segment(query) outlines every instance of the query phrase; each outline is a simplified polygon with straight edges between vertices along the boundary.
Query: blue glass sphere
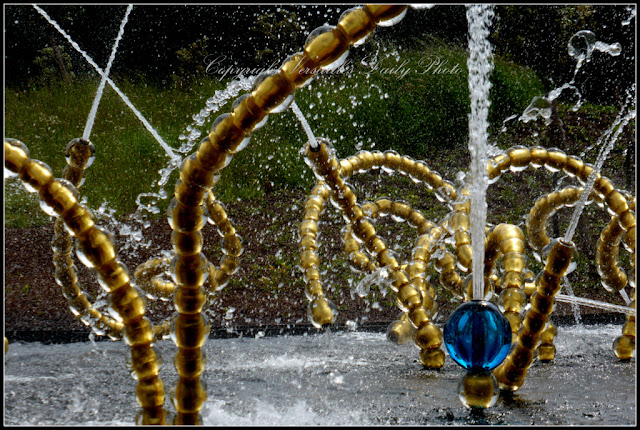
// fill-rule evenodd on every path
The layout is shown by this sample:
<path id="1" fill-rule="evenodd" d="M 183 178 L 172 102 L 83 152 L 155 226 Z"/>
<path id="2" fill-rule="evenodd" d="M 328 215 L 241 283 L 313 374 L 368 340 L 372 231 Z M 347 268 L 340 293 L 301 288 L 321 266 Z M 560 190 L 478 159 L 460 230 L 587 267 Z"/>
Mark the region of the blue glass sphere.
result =
<path id="1" fill-rule="evenodd" d="M 472 371 L 484 370 L 488 371 L 498 366 L 507 356 L 511 347 L 512 334 L 510 324 L 506 318 L 495 305 L 487 301 L 477 300 L 472 300 L 458 307 L 451 315 L 444 328 L 443 340 L 450 355 L 457 363 L 466 369 Z"/>

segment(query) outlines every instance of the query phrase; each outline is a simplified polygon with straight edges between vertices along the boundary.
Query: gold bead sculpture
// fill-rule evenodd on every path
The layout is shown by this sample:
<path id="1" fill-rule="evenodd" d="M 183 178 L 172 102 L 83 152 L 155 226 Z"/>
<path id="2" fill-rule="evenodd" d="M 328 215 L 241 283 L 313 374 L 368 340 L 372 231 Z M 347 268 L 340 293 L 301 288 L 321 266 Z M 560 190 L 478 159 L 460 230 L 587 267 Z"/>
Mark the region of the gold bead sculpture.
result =
<path id="1" fill-rule="evenodd" d="M 115 339 L 122 337 L 130 348 L 140 412 L 135 422 L 142 424 L 202 424 L 200 413 L 208 394 L 201 378 L 206 365 L 203 349 L 211 328 L 204 311 L 238 269 L 244 246 L 223 205 L 215 199 L 214 188 L 223 170 L 271 115 L 283 112 L 292 103 L 295 92 L 305 87 L 319 70 L 333 70 L 345 60 L 351 46 L 359 46 L 371 36 L 377 26 L 392 26 L 406 15 L 407 5 L 368 5 L 343 12 L 336 26 L 323 26 L 311 32 L 302 50 L 288 57 L 277 71 L 264 72 L 255 79 L 251 93 L 236 99 L 230 112 L 219 116 L 194 153 L 184 159 L 167 214 L 174 256 L 152 258 L 135 269 L 132 282 L 127 268 L 120 262 L 108 232 L 96 226 L 90 210 L 78 202 L 78 190 L 84 183 L 84 170 L 92 164 L 95 148 L 85 139 L 74 139 L 66 148 L 67 163 L 62 179 L 55 179 L 48 165 L 30 158 L 28 148 L 20 141 L 5 138 L 5 169 L 20 178 L 27 190 L 39 193 L 43 211 L 56 217 L 53 242 L 55 277 L 74 314 L 97 333 Z M 342 214 L 346 224 L 342 234 L 346 259 L 354 272 L 385 273 L 400 312 L 387 329 L 387 338 L 398 345 L 412 341 L 419 350 L 419 361 L 425 369 L 439 369 L 445 364 L 442 330 L 434 321 L 438 313 L 438 288 L 463 301 L 472 299 L 472 253 L 470 233 L 470 193 L 464 186 L 459 189 L 424 163 L 392 151 L 364 151 L 340 160 L 329 140 L 318 139 L 318 145 L 305 144 L 305 160 L 318 180 L 304 204 L 304 215 L 299 227 L 299 265 L 304 277 L 309 321 L 319 329 L 336 323 L 337 309 L 323 290 L 317 241 L 321 216 L 329 200 Z M 486 227 L 484 273 L 486 301 L 494 295 L 511 328 L 513 346 L 506 359 L 493 372 L 502 390 L 514 391 L 522 387 L 536 352 L 542 362 L 554 359 L 556 328 L 549 319 L 564 276 L 568 273 L 576 251 L 574 244 L 547 237 L 548 219 L 560 208 L 576 205 L 583 188 L 569 187 L 549 194 L 536 201 L 526 221 L 526 231 L 507 223 Z M 612 219 L 602 232 L 596 246 L 598 271 L 604 288 L 612 293 L 632 286 L 630 308 L 635 309 L 635 197 L 616 189 L 609 179 L 598 174 L 590 198 L 608 211 Z M 427 187 L 450 212 L 437 224 L 405 202 L 381 198 L 373 202 L 360 202 L 346 180 L 354 175 L 376 169 L 398 172 Z M 488 182 L 495 183 L 505 172 L 519 173 L 530 167 L 565 173 L 585 185 L 594 167 L 555 148 L 515 146 L 487 161 Z M 406 222 L 419 233 L 407 262 L 399 261 L 374 227 L 379 217 L 387 215 Z M 152 342 L 169 336 L 178 348 L 173 361 L 179 378 L 170 390 L 170 399 L 177 413 L 171 421 L 164 412 L 165 388 L 159 374 L 160 366 Z M 112 317 L 102 315 L 79 284 L 71 252 L 75 240 L 77 258 L 95 271 L 108 299 Z M 490 374 L 467 374 L 459 389 L 468 406 L 481 408 L 493 403 L 494 381 Z M 621 360 L 630 360 L 635 350 L 635 312 L 629 312 L 620 337 L 613 342 L 614 354 Z M 171 319 L 155 325 L 145 316 L 145 297 L 172 301 L 176 311 Z M 223 238 L 223 256 L 217 267 L 207 259 L 202 231 L 210 222 Z M 526 243 L 546 266 L 536 278 L 527 265 Z M 629 275 L 620 267 L 620 243 L 630 257 L 632 269 Z"/>
<path id="2" fill-rule="evenodd" d="M 464 188 L 455 190 L 452 184 L 430 170 L 424 162 L 401 156 L 394 151 L 360 151 L 357 155 L 338 160 L 331 143 L 318 138 L 319 148 L 306 145 L 306 161 L 319 179 L 305 204 L 305 211 L 300 228 L 300 263 L 307 285 L 311 323 L 319 327 L 336 321 L 335 307 L 325 295 L 319 273 L 320 259 L 316 242 L 319 218 L 328 198 L 342 213 L 347 224 L 343 232 L 344 252 L 353 271 L 371 274 L 386 268 L 390 280 L 389 287 L 396 295 L 400 315 L 387 329 L 387 338 L 398 345 L 413 340 L 420 350 L 420 360 L 425 368 L 440 368 L 445 360 L 441 354 L 442 333 L 432 321 L 437 312 L 436 289 L 427 273 L 430 267 L 439 273 L 439 286 L 448 290 L 456 297 L 472 300 L 470 273 L 472 257 L 469 230 L 469 191 Z M 575 247 L 549 238 L 546 232 L 549 218 L 560 208 L 575 206 L 584 188 L 568 187 L 542 197 L 536 201 L 526 221 L 526 235 L 518 226 L 503 224 L 487 229 L 484 263 L 485 297 L 496 294 L 499 306 L 511 326 L 513 349 L 503 364 L 493 371 L 502 390 L 515 391 L 521 387 L 536 352 L 541 361 L 553 360 L 556 351 L 553 343 L 557 327 L 549 320 L 563 276 L 569 271 Z M 597 246 L 597 262 L 603 285 L 608 291 L 617 291 L 628 285 L 635 287 L 618 265 L 618 245 L 623 242 L 635 268 L 635 200 L 631 195 L 616 190 L 608 179 L 598 175 L 596 185 L 588 198 L 612 213 L 612 220 L 602 233 Z M 345 181 L 354 174 L 380 168 L 401 173 L 435 191 L 439 200 L 448 205 L 451 211 L 438 226 L 404 202 L 381 199 L 359 205 L 355 194 Z M 536 169 L 544 166 L 550 172 L 562 171 L 585 184 L 593 169 L 578 158 L 552 148 L 515 146 L 490 160 L 487 165 L 488 177 L 493 184 L 506 172 L 519 173 L 531 166 Z M 408 262 L 398 262 L 377 234 L 373 222 L 386 213 L 408 222 L 419 234 Z M 621 335 L 614 343 L 614 352 L 622 361 L 631 358 L 635 348 L 635 313 L 629 313 Z M 547 265 L 535 282 L 527 264 L 526 249 L 527 239 L 537 260 L 548 251 Z M 480 382 L 470 379 L 463 384 L 463 389 L 471 389 Z M 635 308 L 635 289 L 630 307 Z"/>

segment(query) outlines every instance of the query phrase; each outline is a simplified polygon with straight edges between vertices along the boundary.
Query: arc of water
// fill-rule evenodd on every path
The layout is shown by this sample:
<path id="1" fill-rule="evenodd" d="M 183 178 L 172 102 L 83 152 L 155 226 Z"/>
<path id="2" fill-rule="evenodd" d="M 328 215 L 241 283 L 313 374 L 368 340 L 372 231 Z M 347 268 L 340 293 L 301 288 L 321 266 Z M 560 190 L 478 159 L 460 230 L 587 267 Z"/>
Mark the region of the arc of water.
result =
<path id="1" fill-rule="evenodd" d="M 106 77 L 106 81 L 116 92 L 157 141 L 165 151 L 170 158 L 175 159 L 179 159 L 179 157 L 174 154 L 172 149 L 134 106 L 128 98 L 115 84 L 110 78 Z M 48 22 L 52 24 L 83 57 L 101 76 L 105 77 L 105 73 L 93 60 L 86 52 L 82 50 L 76 42 L 72 40 L 70 36 L 59 26 L 57 22 L 50 17 L 45 11 L 35 4 L 33 6 Z"/>
<path id="2" fill-rule="evenodd" d="M 589 176 L 579 200 L 575 207 L 567 230 L 564 236 L 564 242 L 571 242 L 581 215 L 583 211 L 590 193 L 593 188 L 596 178 L 601 169 L 603 164 L 625 126 L 636 117 L 636 112 L 635 107 L 631 110 L 627 112 L 627 108 L 631 103 L 635 104 L 635 85 L 633 91 L 629 92 L 625 104 L 614 121 L 611 127 L 607 129 L 598 141 L 598 144 L 606 143 L 602 148 L 594 166 L 593 170 Z"/>
<path id="3" fill-rule="evenodd" d="M 493 16 L 493 5 L 472 5 L 467 7 L 467 17 L 469 25 L 469 45 L 470 55 L 467 63 L 469 71 L 469 76 L 468 80 L 471 100 L 471 112 L 469 118 L 469 148 L 471 155 L 471 211 L 470 215 L 471 227 L 471 240 L 473 256 L 472 264 L 473 270 L 473 300 L 480 300 L 484 299 L 483 259 L 485 243 L 485 230 L 487 211 L 486 192 L 488 181 L 486 175 L 486 167 L 488 112 L 490 103 L 488 97 L 491 84 L 489 80 L 489 75 L 493 69 L 491 45 L 488 40 L 490 22 Z"/>
<path id="4" fill-rule="evenodd" d="M 636 312 L 634 308 L 631 308 L 627 306 L 622 306 L 609 303 L 575 296 L 562 294 L 558 293 L 555 297 L 556 301 L 562 302 L 601 309 L 607 310 L 615 312 L 620 313 L 631 315 L 635 315 Z"/>
<path id="5" fill-rule="evenodd" d="M 299 120 L 303 128 L 307 135 L 312 149 L 317 150 L 319 146 L 314 134 L 304 116 L 304 115 L 294 100 L 291 105 L 291 108 Z"/>
<path id="6" fill-rule="evenodd" d="M 133 8 L 132 4 L 128 5 L 128 6 L 123 19 L 121 23 L 120 28 L 113 46 L 104 75 L 103 75 L 94 99 L 84 131 L 83 136 L 84 140 L 89 140 L 92 129 L 94 124 L 97 111 L 105 87 L 106 81 L 115 57 L 119 43 L 123 35 L 125 26 L 128 21 L 129 14 Z"/>

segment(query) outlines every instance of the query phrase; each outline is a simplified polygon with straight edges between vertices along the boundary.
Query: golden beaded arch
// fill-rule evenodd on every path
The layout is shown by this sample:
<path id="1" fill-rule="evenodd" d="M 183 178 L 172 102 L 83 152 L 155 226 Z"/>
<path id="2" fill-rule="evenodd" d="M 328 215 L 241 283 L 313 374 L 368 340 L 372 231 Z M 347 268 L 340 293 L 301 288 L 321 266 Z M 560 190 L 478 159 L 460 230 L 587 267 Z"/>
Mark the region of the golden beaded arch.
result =
<path id="1" fill-rule="evenodd" d="M 137 422 L 143 424 L 166 424 L 168 419 L 163 407 L 165 395 L 153 342 L 171 331 L 178 349 L 174 361 L 180 379 L 172 389 L 172 399 L 177 412 L 173 424 L 200 424 L 200 411 L 207 396 L 200 378 L 204 368 L 202 348 L 208 334 L 208 323 L 202 311 L 207 301 L 237 270 L 243 245 L 213 192 L 216 179 L 249 134 L 319 70 L 344 57 L 350 46 L 360 44 L 379 25 L 392 25 L 404 16 L 407 5 L 367 5 L 344 12 L 336 27 L 325 27 L 311 34 L 303 51 L 289 57 L 278 71 L 259 81 L 250 95 L 239 98 L 231 113 L 221 116 L 208 136 L 201 141 L 196 152 L 184 160 L 168 213 L 175 258 L 155 258 L 136 268 L 134 276 L 138 286 L 150 294 L 166 298 L 173 296 L 178 315 L 174 320 L 155 326 L 146 318 L 144 302 L 132 284 L 127 268 L 119 261 L 108 235 L 94 224 L 90 211 L 78 202 L 76 192 L 93 151 L 89 142 L 72 141 L 67 149 L 69 164 L 64 173 L 65 180 L 56 180 L 46 164 L 29 158 L 28 149 L 21 142 L 5 138 L 5 168 L 19 175 L 57 215 L 54 242 L 56 278 L 73 309 L 103 333 L 116 337 L 121 333 L 129 346 L 137 382 L 136 395 L 141 408 Z M 423 277 L 430 263 L 439 270 L 441 285 L 469 298 L 471 293 L 456 270 L 470 271 L 469 202 L 456 203 L 456 189 L 424 164 L 394 153 L 363 152 L 339 162 L 325 141 L 317 148 L 307 147 L 307 157 L 319 180 L 306 202 L 304 219 L 300 227 L 300 259 L 306 281 L 312 322 L 318 327 L 335 321 L 330 301 L 324 296 L 318 269 L 319 259 L 316 242 L 317 224 L 326 200 L 331 197 L 349 221 L 345 234 L 345 250 L 352 265 L 366 272 L 387 268 L 392 277 L 391 288 L 404 315 L 390 327 L 390 337 L 399 343 L 412 339 L 420 349 L 420 362 L 427 368 L 440 368 L 444 362 L 441 329 L 430 320 L 437 311 L 435 288 Z M 494 371 L 503 389 L 517 390 L 523 382 L 537 346 L 541 359 L 553 359 L 555 327 L 546 325 L 560 282 L 571 261 L 574 246 L 556 241 L 547 256 L 545 270 L 534 282 L 524 263 L 524 233 L 516 226 L 501 224 L 488 232 L 484 275 L 487 287 L 501 293 L 505 315 L 510 321 L 516 345 L 503 364 Z M 353 191 L 343 182 L 350 174 L 383 166 L 413 176 L 437 191 L 452 208 L 451 216 L 437 226 L 407 204 L 383 199 L 360 206 Z M 623 242 L 635 268 L 635 198 L 620 192 L 605 177 L 597 177 L 594 194 L 614 214 L 597 245 L 599 269 L 606 289 L 618 290 L 630 283 L 617 262 L 619 244 Z M 576 158 L 552 149 L 515 147 L 489 161 L 487 168 L 490 180 L 495 180 L 505 171 L 545 165 L 553 169 L 561 169 L 585 183 L 593 168 Z M 386 213 L 408 220 L 420 233 L 410 261 L 401 266 L 376 232 L 371 219 Z M 78 285 L 71 257 L 71 236 L 75 236 L 82 259 L 95 269 L 117 315 L 115 319 L 103 315 L 93 307 Z M 578 190 L 566 189 L 538 200 L 527 222 L 530 245 L 539 251 L 550 241 L 545 232 L 546 220 L 552 211 L 577 200 Z M 217 268 L 202 254 L 205 207 L 224 237 L 224 256 Z M 631 357 L 635 347 L 635 314 L 629 314 L 621 336 L 614 343 L 616 355 L 623 360 Z M 434 252 L 449 235 L 455 237 L 455 251 Z M 504 275 L 500 279 L 493 271 L 497 256 L 503 256 Z M 170 267 L 173 283 L 158 279 Z M 528 297 L 531 308 L 522 319 L 520 315 Z M 362 242 L 374 261 L 359 250 Z M 635 308 L 635 290 L 631 307 Z"/>

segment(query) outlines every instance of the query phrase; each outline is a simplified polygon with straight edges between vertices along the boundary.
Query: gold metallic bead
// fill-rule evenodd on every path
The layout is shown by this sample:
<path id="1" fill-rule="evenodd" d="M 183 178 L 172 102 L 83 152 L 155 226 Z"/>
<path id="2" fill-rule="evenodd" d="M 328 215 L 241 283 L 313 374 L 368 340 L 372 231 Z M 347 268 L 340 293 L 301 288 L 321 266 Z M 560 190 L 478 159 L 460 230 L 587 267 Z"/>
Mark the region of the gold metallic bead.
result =
<path id="1" fill-rule="evenodd" d="M 317 279 L 309 279 L 306 285 L 305 289 L 305 293 L 308 299 L 312 300 L 321 296 L 324 294 L 323 291 L 321 282 Z"/>
<path id="2" fill-rule="evenodd" d="M 628 249 L 633 250 L 631 251 L 635 252 L 636 238 L 636 230 L 635 225 L 630 228 L 627 231 L 624 238 L 624 241 Z"/>
<path id="3" fill-rule="evenodd" d="M 511 329 L 512 333 L 517 334 L 522 324 L 521 318 L 518 311 L 510 310 L 518 306 L 511 306 L 507 311 L 506 307 L 505 310 L 504 315 L 509 322 Z"/>
<path id="4" fill-rule="evenodd" d="M 617 358 L 621 360 L 630 360 L 633 356 L 635 348 L 635 338 L 627 336 L 620 336 L 614 341 L 613 346 L 613 350 Z"/>
<path id="5" fill-rule="evenodd" d="M 558 171 L 563 170 L 567 162 L 567 155 L 561 150 L 557 148 L 549 148 L 547 151 L 547 159 L 545 163 L 547 167 L 551 168 L 553 172 L 554 171 Z"/>
<path id="6" fill-rule="evenodd" d="M 342 33 L 346 40 L 348 40 L 351 45 L 356 45 L 375 29 L 375 20 L 361 8 L 355 8 L 342 15 L 337 26 L 338 30 Z"/>
<path id="7" fill-rule="evenodd" d="M 190 184 L 186 183 L 179 179 L 176 183 L 174 190 L 175 194 L 175 199 L 182 204 L 189 207 L 192 207 L 196 206 L 202 202 L 208 190 L 199 186 L 194 184 Z"/>
<path id="8" fill-rule="evenodd" d="M 553 345 L 547 345 L 541 344 L 538 348 L 538 358 L 543 362 L 552 361 L 555 357 L 556 351 L 556 347 Z"/>
<path id="9" fill-rule="evenodd" d="M 610 194 L 615 191 L 615 187 L 611 181 L 608 178 L 600 176 L 594 183 L 593 187 L 595 191 L 601 194 L 602 198 L 606 198 Z"/>
<path id="10" fill-rule="evenodd" d="M 186 206 L 175 198 L 174 197 L 167 210 L 168 222 L 173 230 L 183 233 L 200 230 L 202 229 L 206 221 L 204 214 L 205 207 L 201 204 L 197 206 L 193 207 Z"/>
<path id="11" fill-rule="evenodd" d="M 418 307 L 411 309 L 408 313 L 408 318 L 414 327 L 420 327 L 426 324 L 430 321 L 430 317 L 429 312 L 425 309 L 426 307 Z"/>
<path id="12" fill-rule="evenodd" d="M 200 231 L 182 233 L 177 231 L 172 231 L 171 240 L 173 244 L 174 250 L 182 255 L 194 255 L 198 254 L 202 251 L 203 243 L 203 237 Z"/>
<path id="13" fill-rule="evenodd" d="M 625 336 L 630 337 L 634 337 L 634 339 L 636 335 L 636 331 L 635 322 L 634 321 L 627 321 L 623 327 L 622 334 Z"/>
<path id="14" fill-rule="evenodd" d="M 504 276 L 501 283 L 501 287 L 505 289 L 510 289 L 514 288 L 519 289 L 523 287 L 524 281 L 524 277 L 521 272 L 515 271 L 508 271 Z M 514 264 L 511 264 L 509 266 L 513 268 Z"/>
<path id="15" fill-rule="evenodd" d="M 541 332 L 544 328 L 548 319 L 548 315 L 540 313 L 533 309 L 530 309 L 527 313 L 523 321 L 522 322 L 523 328 L 529 332 L 538 333 L 536 332 Z"/>
<path id="16" fill-rule="evenodd" d="M 136 396 L 139 403 L 142 407 L 162 406 L 164 404 L 165 394 L 163 382 L 158 378 L 153 378 L 139 381 L 136 387 Z"/>
<path id="17" fill-rule="evenodd" d="M 65 157 L 69 165 L 82 169 L 88 168 L 93 162 L 95 151 L 95 147 L 89 140 L 82 138 L 77 138 L 68 143 L 65 149 Z"/>
<path id="18" fill-rule="evenodd" d="M 267 113 L 256 107 L 252 100 L 247 100 L 252 97 L 248 97 L 241 101 L 231 113 L 234 124 L 237 128 L 243 130 L 245 133 L 253 131 L 256 125 L 260 123 L 265 117 Z"/>
<path id="19" fill-rule="evenodd" d="M 521 368 L 527 368 L 533 361 L 534 355 L 534 351 L 531 349 L 522 347 L 521 345 L 516 343 L 509 355 L 509 359 L 511 364 L 516 367 Z"/>
<path id="20" fill-rule="evenodd" d="M 534 168 L 538 168 L 545 164 L 548 157 L 547 148 L 539 146 L 529 148 L 531 155 L 531 164 Z"/>
<path id="21" fill-rule="evenodd" d="M 442 331 L 439 327 L 432 323 L 428 322 L 417 329 L 415 341 L 416 345 L 422 349 L 432 349 L 439 348 L 442 343 Z"/>
<path id="22" fill-rule="evenodd" d="M 216 172 L 224 168 L 227 161 L 228 154 L 219 137 L 219 136 L 211 132 L 208 137 L 204 138 L 200 143 L 196 155 L 200 165 L 209 170 Z"/>
<path id="23" fill-rule="evenodd" d="M 528 148 L 524 147 L 512 147 L 506 151 L 506 152 L 510 159 L 510 165 L 512 169 L 520 170 L 527 167 L 531 161 L 531 153 Z"/>
<path id="24" fill-rule="evenodd" d="M 261 110 L 268 113 L 276 108 L 292 94 L 295 88 L 291 84 L 283 75 L 284 74 L 280 72 L 267 77 L 253 90 L 252 95 L 253 100 L 256 106 Z"/>
<path id="25" fill-rule="evenodd" d="M 176 310 L 181 314 L 186 314 L 193 315 L 198 314 L 202 311 L 206 301 L 206 295 L 203 288 L 181 288 L 183 287 L 177 289 L 175 293 L 174 304 Z"/>
<path id="26" fill-rule="evenodd" d="M 98 268 L 106 264 L 115 260 L 116 256 L 116 252 L 108 236 L 104 232 L 97 228 L 93 228 L 86 234 L 78 238 L 78 250 L 79 256 L 83 256 L 85 264 L 89 263 L 89 267 Z"/>
<path id="27" fill-rule="evenodd" d="M 137 347 L 131 348 L 131 352 L 132 366 L 135 372 L 137 380 L 144 380 L 158 377 L 160 369 L 160 364 L 155 351 L 147 346 Z"/>
<path id="28" fill-rule="evenodd" d="M 209 269 L 206 258 L 203 254 L 198 254 L 181 256 L 183 255 L 177 255 L 172 259 L 171 266 L 171 274 L 173 281 L 177 284 L 188 287 L 194 287 L 201 286 L 204 282 L 208 274 Z"/>
<path id="29" fill-rule="evenodd" d="M 549 322 L 548 327 L 542 331 L 540 340 L 542 344 L 552 344 L 556 334 L 556 329 L 555 325 L 551 322 Z"/>
<path id="30" fill-rule="evenodd" d="M 300 267 L 303 269 L 307 269 L 313 267 L 317 267 L 319 264 L 319 257 L 317 253 L 313 250 L 306 250 L 301 252 L 300 259 Z"/>
<path id="31" fill-rule="evenodd" d="M 320 32 L 323 27 L 320 27 L 310 34 L 310 38 L 316 30 L 320 33 L 307 42 L 304 51 L 312 61 L 322 68 L 328 66 L 335 61 L 342 57 L 349 47 L 349 42 L 342 33 L 335 28 L 331 29 L 327 28 L 325 32 Z"/>
<path id="32" fill-rule="evenodd" d="M 136 321 L 143 317 L 145 312 L 145 304 L 144 300 L 135 289 L 127 285 L 111 292 L 111 293 L 108 297 L 109 306 L 119 315 L 119 318 L 123 323 L 128 324 L 132 321 Z"/>
<path id="33" fill-rule="evenodd" d="M 531 332 L 524 330 L 518 334 L 517 340 L 518 344 L 527 349 L 533 350 L 538 346 L 540 337 L 540 332 Z"/>
<path id="34" fill-rule="evenodd" d="M 373 254 L 377 256 L 383 253 L 387 248 L 383 240 L 379 236 L 375 235 L 365 239 L 364 243 L 367 249 Z M 391 259 L 388 265 L 392 265 L 394 267 L 396 266 Z M 387 261 L 387 259 L 384 260 Z"/>
<path id="35" fill-rule="evenodd" d="M 202 166 L 198 161 L 196 152 L 190 156 L 185 158 L 180 169 L 180 178 L 183 182 L 192 186 L 196 186 L 209 189 L 214 185 L 214 180 L 215 172 Z"/>
<path id="36" fill-rule="evenodd" d="M 177 382 L 175 386 L 172 390 L 171 396 L 174 406 L 179 413 L 193 414 L 197 413 L 201 410 L 204 403 L 207 399 L 207 394 L 202 382 L 198 379 L 184 379 L 180 378 Z"/>
<path id="37" fill-rule="evenodd" d="M 377 24 L 382 22 L 391 20 L 396 17 L 406 12 L 408 6 L 404 5 L 389 5 L 369 4 L 363 7 L 367 14 L 373 18 Z"/>
<path id="38" fill-rule="evenodd" d="M 625 212 L 629 211 L 629 207 L 627 202 L 625 198 L 622 194 L 617 191 L 613 191 L 612 193 L 608 194 L 605 198 L 605 204 L 615 213 L 619 216 Z"/>
<path id="39" fill-rule="evenodd" d="M 36 191 L 54 180 L 54 178 L 50 167 L 43 162 L 37 160 L 29 159 L 24 165 L 20 171 L 19 176 L 25 185 L 31 188 L 27 190 L 32 192 Z"/>
<path id="40" fill-rule="evenodd" d="M 106 292 L 114 291 L 119 289 L 130 282 L 130 277 L 126 267 L 116 260 L 102 267 L 99 273 L 99 280 L 100 284 Z"/>
<path id="41" fill-rule="evenodd" d="M 567 243 L 562 240 L 558 240 L 550 251 L 544 271 L 557 276 L 564 276 L 570 263 L 574 253 L 575 247 L 574 243 Z"/>
<path id="42" fill-rule="evenodd" d="M 317 250 L 317 244 L 315 239 L 315 235 L 305 234 L 301 237 L 299 244 L 299 247 L 300 251 L 313 250 L 313 251 Z M 346 247 L 346 243 L 345 246 L 345 252 L 347 252 Z"/>
<path id="43" fill-rule="evenodd" d="M 335 305 L 330 300 L 325 297 L 318 297 L 310 302 L 308 308 L 308 314 L 310 321 L 315 327 L 320 328 L 326 325 L 333 324 L 335 321 Z"/>
<path id="44" fill-rule="evenodd" d="M 4 138 L 5 163 L 5 167 L 12 172 L 18 174 L 30 159 L 29 150 L 21 141 L 14 139 L 10 139 Z"/>
<path id="45" fill-rule="evenodd" d="M 511 165 L 511 160 L 509 156 L 505 153 L 501 153 L 493 158 L 493 159 L 489 161 L 492 162 L 499 173 L 502 173 L 509 169 Z"/>
<path id="46" fill-rule="evenodd" d="M 123 333 L 125 342 L 131 347 L 140 346 L 147 344 L 151 344 L 154 340 L 154 334 L 151 322 L 145 317 L 138 320 L 127 323 L 125 325 Z"/>
<path id="47" fill-rule="evenodd" d="M 173 321 L 172 339 L 179 348 L 192 349 L 201 348 L 204 344 L 209 336 L 210 326 L 205 316 L 201 313 L 198 313 L 193 315 L 179 314 L 177 316 Z"/>
<path id="48" fill-rule="evenodd" d="M 407 321 L 397 320 L 391 323 L 387 329 L 386 336 L 389 341 L 397 345 L 401 345 L 412 339 L 412 335 L 414 330 L 410 323 Z"/>
<path id="49" fill-rule="evenodd" d="M 636 225 L 635 214 L 633 210 L 627 210 L 621 213 L 617 212 L 618 216 L 618 222 L 622 228 L 628 231 Z"/>
<path id="50" fill-rule="evenodd" d="M 209 136 L 211 142 L 216 142 L 222 150 L 228 154 L 234 154 L 236 149 L 245 138 L 245 131 L 237 127 L 234 123 L 234 119 L 228 114 L 224 114 L 220 116 L 224 118 L 216 123 L 215 121 Z M 260 109 L 265 110 L 258 102 L 256 98 L 256 90 L 252 94 L 254 100 Z M 205 168 L 209 168 L 208 164 L 202 163 Z M 265 86 L 265 89 L 271 87 Z M 214 138 L 215 135 L 218 139 Z M 225 166 L 227 163 L 225 160 Z"/>
<path id="51" fill-rule="evenodd" d="M 429 369 L 439 369 L 443 367 L 445 359 L 445 353 L 441 349 L 437 348 L 435 349 L 421 349 L 419 357 L 420 361 L 424 368 Z"/>
<path id="52" fill-rule="evenodd" d="M 176 354 L 174 360 L 174 365 L 180 377 L 190 379 L 198 379 L 205 369 L 206 361 L 204 353 L 200 347 L 196 349 L 180 349 Z"/>
<path id="53" fill-rule="evenodd" d="M 305 52 L 300 52 L 289 57 L 283 64 L 280 70 L 283 77 L 285 79 L 295 88 L 300 88 L 318 71 L 319 67 Z"/>
<path id="54" fill-rule="evenodd" d="M 545 296 L 553 297 L 559 291 L 561 287 L 562 277 L 550 273 L 545 270 L 540 277 L 537 278 L 536 282 L 536 291 Z"/>
<path id="55" fill-rule="evenodd" d="M 584 162 L 578 157 L 573 155 L 568 155 L 564 168 L 564 171 L 572 177 L 576 176 L 580 176 L 580 174 L 584 166 Z"/>
<path id="56" fill-rule="evenodd" d="M 406 303 L 413 302 L 417 300 L 420 305 L 421 303 L 421 294 L 413 285 L 409 284 L 404 284 L 398 291 L 396 296 L 398 301 L 403 304 L 404 307 L 406 307 Z"/>
<path id="57" fill-rule="evenodd" d="M 78 203 L 74 192 L 65 186 L 59 181 L 53 181 L 39 189 L 40 198 L 45 202 L 58 214 L 64 214 Z"/>
<path id="58" fill-rule="evenodd" d="M 491 407 L 496 403 L 499 392 L 499 388 L 495 377 L 489 372 L 481 372 L 477 373 L 473 372 L 467 372 L 464 376 L 459 385 L 458 390 L 459 396 L 463 404 L 467 407 L 473 409 L 483 409 Z"/>
<path id="59" fill-rule="evenodd" d="M 80 188 L 84 181 L 83 175 L 85 171 L 81 168 L 75 167 L 67 164 L 63 170 L 63 178 L 67 180 L 73 184 L 76 188 Z"/>
<path id="60" fill-rule="evenodd" d="M 521 368 L 513 366 L 509 361 L 508 357 L 503 364 L 497 368 L 494 372 L 499 384 L 500 390 L 510 391 L 514 392 L 521 388 L 524 382 L 528 369 L 529 368 Z"/>

